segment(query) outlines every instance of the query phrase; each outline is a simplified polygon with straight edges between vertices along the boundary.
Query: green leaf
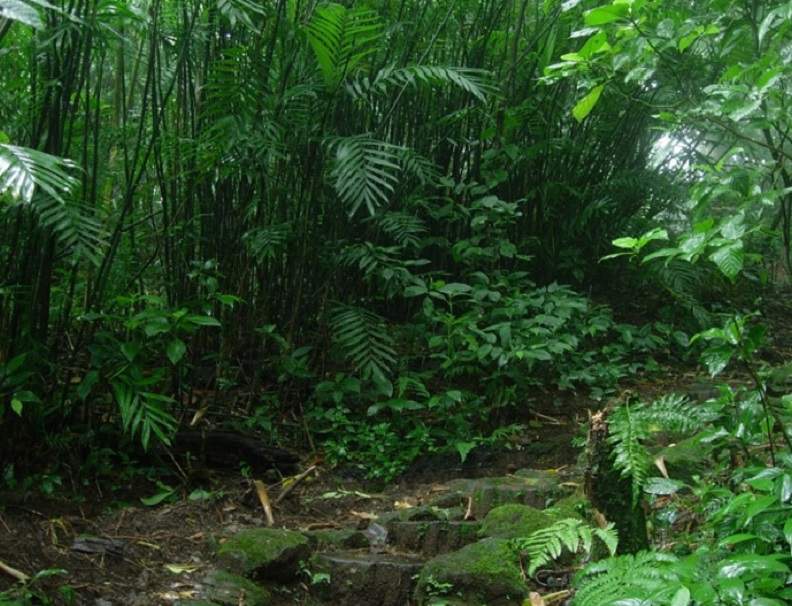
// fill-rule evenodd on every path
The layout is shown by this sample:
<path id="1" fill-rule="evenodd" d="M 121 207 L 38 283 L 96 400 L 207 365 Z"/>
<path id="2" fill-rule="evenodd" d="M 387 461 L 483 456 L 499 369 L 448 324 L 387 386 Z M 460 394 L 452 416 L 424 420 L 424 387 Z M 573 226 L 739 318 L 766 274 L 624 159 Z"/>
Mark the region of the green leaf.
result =
<path id="1" fill-rule="evenodd" d="M 474 442 L 455 442 L 454 446 L 460 456 L 461 461 L 463 464 L 466 460 L 469 453 L 478 445 Z"/>
<path id="2" fill-rule="evenodd" d="M 3 0 L 0 4 L 0 18 L 14 20 L 39 30 L 44 29 L 45 25 L 38 12 L 35 8 L 20 0 Z"/>
<path id="3" fill-rule="evenodd" d="M 145 505 L 150 507 L 155 506 L 161 503 L 172 496 L 176 493 L 176 488 L 158 482 L 158 485 L 161 491 L 149 497 L 145 498 L 140 498 L 140 501 Z"/>
<path id="4" fill-rule="evenodd" d="M 167 345 L 167 356 L 172 364 L 176 365 L 184 356 L 186 352 L 186 345 L 181 339 L 175 338 Z"/>
<path id="5" fill-rule="evenodd" d="M 635 249 L 638 244 L 638 239 L 631 237 L 622 237 L 612 241 L 612 245 L 619 248 L 630 249 Z"/>
<path id="6" fill-rule="evenodd" d="M 599 26 L 619 20 L 625 17 L 628 13 L 629 7 L 624 4 L 616 4 L 612 5 L 599 7 L 586 12 L 584 16 L 584 21 L 586 26 Z"/>
<path id="7" fill-rule="evenodd" d="M 790 547 L 790 553 L 792 553 L 792 516 L 789 516 L 784 524 L 783 531 L 785 539 Z"/>
<path id="8" fill-rule="evenodd" d="M 721 247 L 709 256 L 709 257 L 726 277 L 733 281 L 742 270 L 744 263 L 744 254 L 742 241 L 736 241 L 728 245 Z"/>
<path id="9" fill-rule="evenodd" d="M 210 316 L 198 315 L 188 315 L 185 319 L 188 323 L 199 326 L 216 327 L 221 327 L 222 325 L 217 319 Z"/>
<path id="10" fill-rule="evenodd" d="M 578 122 L 582 122 L 596 106 L 604 89 L 604 85 L 601 84 L 596 86 L 574 106 L 572 113 L 574 117 Z"/>
<path id="11" fill-rule="evenodd" d="M 11 408 L 18 416 L 22 417 L 23 406 L 23 402 L 16 398 L 13 398 L 11 402 Z"/>
<path id="12" fill-rule="evenodd" d="M 691 592 L 685 587 L 681 587 L 675 594 L 671 602 L 671 606 L 688 606 L 691 601 Z"/>

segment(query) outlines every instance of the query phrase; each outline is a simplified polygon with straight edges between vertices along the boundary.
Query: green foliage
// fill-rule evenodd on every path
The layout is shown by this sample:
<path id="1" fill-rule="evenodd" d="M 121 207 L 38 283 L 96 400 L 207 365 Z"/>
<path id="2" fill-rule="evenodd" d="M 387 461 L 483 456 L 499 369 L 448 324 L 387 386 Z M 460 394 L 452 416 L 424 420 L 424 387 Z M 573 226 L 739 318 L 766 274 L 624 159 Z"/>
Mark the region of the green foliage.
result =
<path id="1" fill-rule="evenodd" d="M 511 544 L 521 557 L 528 557 L 527 575 L 531 576 L 539 569 L 561 556 L 564 550 L 572 554 L 577 554 L 581 549 L 586 555 L 592 552 L 594 538 L 601 540 L 611 555 L 615 554 L 618 542 L 618 537 L 613 529 L 612 525 L 605 528 L 592 527 L 580 520 L 571 518 L 561 520 L 548 527 L 536 531 L 527 537 L 512 540 Z"/>
<path id="2" fill-rule="evenodd" d="M 331 313 L 330 323 L 334 340 L 357 372 L 365 379 L 371 378 L 381 383 L 386 381 L 392 367 L 396 362 L 396 353 L 393 347 L 393 340 L 382 317 L 368 310 L 357 307 L 345 306 L 338 306 Z"/>

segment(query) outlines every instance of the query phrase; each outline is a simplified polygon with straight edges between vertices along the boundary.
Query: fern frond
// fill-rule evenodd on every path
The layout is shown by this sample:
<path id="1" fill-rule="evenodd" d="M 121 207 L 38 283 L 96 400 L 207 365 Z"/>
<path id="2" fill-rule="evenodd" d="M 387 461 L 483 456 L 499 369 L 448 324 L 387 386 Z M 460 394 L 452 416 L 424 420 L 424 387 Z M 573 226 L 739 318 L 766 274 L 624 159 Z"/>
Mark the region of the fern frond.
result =
<path id="1" fill-rule="evenodd" d="M 396 363 L 396 354 L 393 340 L 382 317 L 366 309 L 345 305 L 336 307 L 331 313 L 330 324 L 334 340 L 344 353 L 345 357 L 361 375 L 365 379 L 373 377 L 385 378 Z"/>
<path id="2" fill-rule="evenodd" d="M 349 207 L 349 214 L 353 215 L 364 205 L 373 217 L 379 207 L 386 204 L 398 181 L 397 175 L 400 170 L 398 159 L 398 147 L 372 138 L 366 135 L 330 139 L 329 144 L 335 151 L 335 165 L 331 173 L 337 193 Z"/>
<path id="3" fill-rule="evenodd" d="M 512 545 L 521 555 L 528 558 L 528 567 L 527 572 L 530 577 L 540 568 L 559 557 L 565 550 L 574 554 L 581 550 L 590 554 L 595 536 L 603 541 L 612 556 L 616 549 L 618 538 L 611 525 L 604 529 L 595 529 L 578 519 L 569 518 L 561 520 L 546 528 L 536 531 L 527 537 L 513 540 Z"/>
<path id="4" fill-rule="evenodd" d="M 574 583 L 577 590 L 571 606 L 611 606 L 615 604 L 634 604 L 643 606 L 666 605 L 679 586 L 673 573 L 668 565 L 677 561 L 674 556 L 658 552 L 642 552 L 635 555 L 626 555 L 598 561 L 589 565 L 576 576 Z"/>
<path id="5" fill-rule="evenodd" d="M 703 408 L 694 406 L 687 397 L 679 394 L 668 394 L 635 411 L 643 423 L 664 431 L 680 434 L 687 434 L 692 433 L 700 429 L 704 423 L 712 420 L 710 414 Z"/>
<path id="6" fill-rule="evenodd" d="M 651 465 L 650 456 L 643 442 L 649 435 L 644 422 L 640 415 L 634 414 L 628 402 L 614 410 L 609 419 L 609 432 L 608 441 L 613 447 L 615 457 L 614 466 L 620 470 L 622 476 L 631 480 L 632 488 L 633 506 L 637 505 Z"/>

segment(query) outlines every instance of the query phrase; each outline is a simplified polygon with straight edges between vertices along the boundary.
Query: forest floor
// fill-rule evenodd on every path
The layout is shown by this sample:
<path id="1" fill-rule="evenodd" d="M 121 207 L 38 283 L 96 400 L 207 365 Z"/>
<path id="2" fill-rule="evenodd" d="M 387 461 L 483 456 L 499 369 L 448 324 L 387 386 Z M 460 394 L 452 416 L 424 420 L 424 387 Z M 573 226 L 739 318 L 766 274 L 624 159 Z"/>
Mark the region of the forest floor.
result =
<path id="1" fill-rule="evenodd" d="M 136 606 L 165 605 L 194 597 L 204 575 L 212 568 L 215 550 L 222 539 L 244 529 L 263 526 L 265 518 L 251 481 L 234 472 L 216 471 L 202 481 L 209 489 L 203 500 L 190 500 L 189 493 L 197 487 L 184 488 L 157 506 L 145 506 L 140 500 L 159 491 L 154 484 L 142 480 L 105 495 L 95 490 L 92 497 L 81 502 L 65 498 L 34 496 L 0 508 L 0 561 L 30 575 L 43 570 L 64 572 L 42 580 L 39 586 L 57 604 L 69 604 L 57 591 L 75 595 L 72 604 L 96 606 Z M 274 509 L 275 526 L 300 530 L 366 527 L 380 513 L 425 503 L 452 479 L 506 476 L 521 468 L 554 469 L 574 467 L 579 451 L 572 446 L 573 437 L 580 434 L 589 402 L 576 399 L 564 415 L 535 417 L 531 428 L 511 450 L 474 450 L 463 465 L 456 454 L 421 457 L 398 481 L 383 487 L 338 470 L 319 468 Z M 666 385 L 656 377 L 650 382 L 630 386 L 649 396 L 695 381 L 695 375 L 682 377 L 676 374 L 672 385 Z M 283 594 L 274 596 L 280 604 L 305 604 L 308 593 L 307 578 L 304 583 L 283 587 Z M 0 591 L 8 588 L 13 580 L 0 574 Z M 83 537 L 98 537 L 111 543 L 87 544 Z M 271 494 L 276 498 L 279 490 L 273 485 Z M 94 548 L 100 553 L 83 553 Z"/>
<path id="2" fill-rule="evenodd" d="M 162 502 L 148 507 L 140 501 L 159 491 L 154 483 L 140 479 L 118 487 L 114 493 L 101 492 L 98 487 L 80 501 L 72 497 L 0 495 L 0 562 L 31 576 L 41 571 L 62 571 L 35 584 L 55 604 L 102 606 L 135 606 L 168 605 L 194 597 L 202 579 L 213 564 L 214 553 L 220 541 L 243 529 L 264 526 L 264 515 L 251 481 L 237 472 L 214 471 L 202 479 L 206 490 L 199 501 L 188 497 L 197 486 L 184 487 Z M 364 528 L 380 513 L 425 503 L 452 479 L 505 476 L 521 468 L 544 469 L 575 468 L 580 451 L 571 445 L 575 436 L 581 436 L 588 411 L 602 405 L 582 398 L 566 396 L 562 413 L 535 415 L 527 432 L 511 450 L 474 450 L 463 465 L 455 454 L 421 457 L 399 480 L 384 487 L 320 465 L 274 509 L 275 526 L 300 530 L 346 528 Z M 646 400 L 671 392 L 689 392 L 708 380 L 699 369 L 685 370 L 676 365 L 646 378 L 636 377 L 626 386 Z M 771 364 L 792 358 L 792 328 L 785 307 L 774 323 L 775 344 L 767 359 Z M 308 580 L 284 587 L 273 596 L 278 604 L 309 604 Z M 0 570 L 0 593 L 13 585 L 13 579 Z M 735 374 L 726 378 L 731 383 L 743 383 L 745 378 Z M 106 542 L 92 543 L 83 537 L 97 537 Z M 271 495 L 277 498 L 279 488 L 273 484 Z"/>

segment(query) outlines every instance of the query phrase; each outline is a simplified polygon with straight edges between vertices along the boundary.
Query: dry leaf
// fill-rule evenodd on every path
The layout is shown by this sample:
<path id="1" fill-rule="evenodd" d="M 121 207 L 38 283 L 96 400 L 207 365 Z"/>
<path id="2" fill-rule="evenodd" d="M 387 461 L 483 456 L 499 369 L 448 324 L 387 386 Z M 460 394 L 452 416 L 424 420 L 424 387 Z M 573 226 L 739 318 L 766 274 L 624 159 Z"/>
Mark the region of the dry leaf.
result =
<path id="1" fill-rule="evenodd" d="M 529 595 L 529 602 L 530 606 L 546 606 L 545 600 L 543 598 L 539 593 L 535 592 L 531 592 Z"/>
<path id="2" fill-rule="evenodd" d="M 273 517 L 272 508 L 266 486 L 261 480 L 254 480 L 254 484 L 260 502 L 264 511 L 268 527 L 269 526 L 273 526 L 275 522 Z"/>
<path id="3" fill-rule="evenodd" d="M 351 510 L 349 514 L 360 519 L 372 521 L 378 519 L 378 517 L 376 514 L 365 512 L 360 512 Z"/>
<path id="4" fill-rule="evenodd" d="M 664 458 L 662 455 L 657 457 L 654 461 L 655 466 L 657 467 L 662 475 L 665 479 L 669 479 L 669 475 L 666 467 Z"/>
<path id="5" fill-rule="evenodd" d="M 190 573 L 194 572 L 200 568 L 200 566 L 195 564 L 165 564 L 164 567 L 173 574 L 177 574 Z"/>

